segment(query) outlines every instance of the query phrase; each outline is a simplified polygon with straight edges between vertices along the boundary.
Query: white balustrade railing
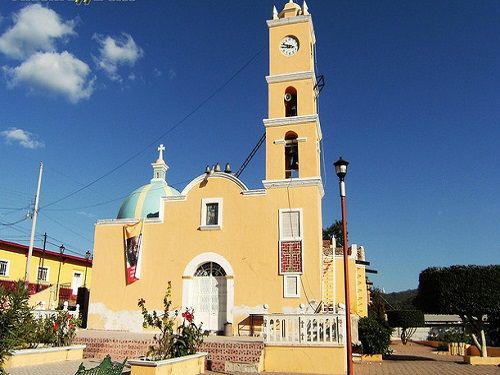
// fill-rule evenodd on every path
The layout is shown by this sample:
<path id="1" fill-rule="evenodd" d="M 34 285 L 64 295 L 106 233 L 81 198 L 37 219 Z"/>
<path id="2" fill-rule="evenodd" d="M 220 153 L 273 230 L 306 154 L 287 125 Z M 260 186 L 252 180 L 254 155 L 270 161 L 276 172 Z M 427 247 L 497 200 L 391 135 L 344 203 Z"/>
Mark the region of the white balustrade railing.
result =
<path id="1" fill-rule="evenodd" d="M 62 310 L 48 309 L 43 309 L 43 304 L 41 309 L 36 307 L 33 311 L 32 309 L 32 314 L 35 319 L 44 318 L 46 318 L 57 314 Z M 79 313 L 80 313 L 78 304 L 76 305 L 76 309 L 72 311 L 68 310 L 68 304 L 66 301 L 63 306 L 63 311 L 65 311 L 69 314 L 73 316 L 75 318 L 79 318 Z"/>
<path id="2" fill-rule="evenodd" d="M 263 333 L 264 343 L 269 344 L 280 344 L 303 345 L 323 345 L 344 344 L 345 315 L 337 314 L 265 314 L 263 324 Z"/>

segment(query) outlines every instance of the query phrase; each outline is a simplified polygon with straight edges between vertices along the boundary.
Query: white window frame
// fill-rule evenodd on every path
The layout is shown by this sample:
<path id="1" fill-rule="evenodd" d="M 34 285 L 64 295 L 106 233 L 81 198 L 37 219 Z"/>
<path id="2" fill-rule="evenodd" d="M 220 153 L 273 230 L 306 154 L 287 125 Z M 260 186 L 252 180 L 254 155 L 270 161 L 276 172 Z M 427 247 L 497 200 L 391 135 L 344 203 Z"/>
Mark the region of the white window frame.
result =
<path id="1" fill-rule="evenodd" d="M 218 230 L 222 229 L 223 219 L 223 198 L 203 198 L 201 204 L 200 230 Z M 206 225 L 207 213 L 207 205 L 215 203 L 218 204 L 218 225 Z"/>
<path id="2" fill-rule="evenodd" d="M 50 278 L 50 267 L 44 265 L 43 267 L 42 266 L 38 266 L 37 269 L 37 281 L 40 281 L 49 282 Z M 45 269 L 47 270 L 46 275 L 46 279 L 40 279 L 38 278 L 40 273 L 40 269 L 43 269 L 41 268 Z"/>
<path id="3" fill-rule="evenodd" d="M 5 274 L 0 274 L 0 277 L 8 277 L 10 272 L 10 261 L 5 259 L 0 259 L 1 262 L 5 262 L 6 263 L 6 267 Z"/>
<path id="4" fill-rule="evenodd" d="M 300 296 L 301 291 L 300 286 L 300 278 L 301 276 L 297 274 L 287 274 L 283 276 L 283 294 L 284 298 L 299 298 Z M 287 280 L 291 278 L 294 278 L 296 283 L 297 287 L 296 293 L 289 293 L 288 289 L 287 288 Z"/>
<path id="5" fill-rule="evenodd" d="M 279 262 L 281 262 L 282 253 L 281 255 L 282 247 L 282 242 L 293 241 L 301 241 L 301 247 L 302 257 L 301 255 L 302 262 L 301 266 L 302 272 L 299 273 L 295 272 L 281 272 L 281 264 L 278 265 L 280 275 L 292 276 L 293 275 L 299 275 L 303 274 L 304 270 L 304 251 L 303 228 L 303 208 L 289 208 L 285 209 L 279 209 Z M 300 234 L 297 236 L 288 237 L 284 237 L 282 232 L 283 226 L 283 213 L 287 212 L 299 212 L 299 230 Z"/>
<path id="6" fill-rule="evenodd" d="M 279 236 L 280 242 L 283 241 L 287 241 L 302 240 L 303 238 L 303 209 L 301 208 L 289 208 L 285 209 L 279 209 Z M 288 237 L 284 237 L 282 232 L 283 228 L 283 213 L 287 213 L 288 212 L 299 212 L 299 230 L 300 234 L 297 236 Z M 281 245 L 280 248 L 281 250 Z"/>

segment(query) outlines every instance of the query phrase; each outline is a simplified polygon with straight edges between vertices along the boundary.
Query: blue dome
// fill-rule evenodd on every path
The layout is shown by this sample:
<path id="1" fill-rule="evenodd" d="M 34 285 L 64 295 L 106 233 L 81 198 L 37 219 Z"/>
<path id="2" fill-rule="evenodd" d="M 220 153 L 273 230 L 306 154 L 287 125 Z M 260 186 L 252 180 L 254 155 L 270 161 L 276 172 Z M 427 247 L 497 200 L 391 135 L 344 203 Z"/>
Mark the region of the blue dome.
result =
<path id="1" fill-rule="evenodd" d="M 139 219 L 159 217 L 161 197 L 167 196 L 177 196 L 181 194 L 178 191 L 167 184 L 165 180 L 161 179 L 153 179 L 151 183 L 141 187 L 132 192 L 123 202 L 118 213 L 117 218 L 118 219 L 134 218 Z"/>

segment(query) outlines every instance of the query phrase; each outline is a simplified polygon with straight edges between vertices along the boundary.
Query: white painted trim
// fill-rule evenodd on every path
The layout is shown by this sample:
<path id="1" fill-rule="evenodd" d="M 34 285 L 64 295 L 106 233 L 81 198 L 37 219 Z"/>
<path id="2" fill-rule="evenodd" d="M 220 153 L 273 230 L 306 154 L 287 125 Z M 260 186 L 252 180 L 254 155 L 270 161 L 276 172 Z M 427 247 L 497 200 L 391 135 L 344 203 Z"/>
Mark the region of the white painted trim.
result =
<path id="1" fill-rule="evenodd" d="M 153 361 L 140 359 L 136 359 L 128 360 L 127 363 L 135 366 L 154 367 L 159 367 L 164 366 L 170 364 L 179 363 L 207 356 L 209 354 L 205 352 L 197 352 L 196 354 L 188 355 L 180 357 L 167 359 L 165 360 Z"/>
<path id="2" fill-rule="evenodd" d="M 267 193 L 265 189 L 255 189 L 253 190 L 243 191 L 240 193 L 244 196 L 251 196 L 264 195 Z"/>
<path id="3" fill-rule="evenodd" d="M 283 297 L 286 298 L 299 298 L 301 293 L 300 282 L 299 277 L 300 279 L 300 275 L 292 275 L 288 274 L 283 276 Z M 296 294 L 288 293 L 287 287 L 287 283 L 286 282 L 288 278 L 295 278 L 297 287 L 297 292 Z"/>
<path id="4" fill-rule="evenodd" d="M 193 187 L 201 183 L 202 181 L 207 180 L 207 181 L 212 178 L 221 178 L 226 179 L 235 183 L 241 190 L 245 191 L 249 190 L 245 184 L 239 179 L 233 175 L 228 173 L 222 172 L 215 172 L 208 175 L 204 173 L 191 181 L 181 192 L 181 196 L 186 196 Z"/>
<path id="5" fill-rule="evenodd" d="M 96 225 L 116 225 L 133 224 L 137 224 L 140 220 L 133 218 L 127 218 L 125 219 L 101 219 L 97 220 Z"/>
<path id="6" fill-rule="evenodd" d="M 200 225 L 199 230 L 218 230 L 222 229 L 223 221 L 223 198 L 219 197 L 217 198 L 202 198 L 201 205 L 200 221 Z M 217 225 L 206 225 L 207 213 L 207 205 L 213 203 L 218 204 L 218 210 Z"/>
<path id="7" fill-rule="evenodd" d="M 318 186 L 320 189 L 321 198 L 324 196 L 324 190 L 321 177 L 309 177 L 305 178 L 295 178 L 275 180 L 263 180 L 262 182 L 265 188 L 265 189 L 278 188 L 298 187 L 307 186 Z"/>
<path id="8" fill-rule="evenodd" d="M 179 195 L 177 196 L 170 196 L 162 197 L 162 200 L 165 201 L 184 201 L 186 200 L 186 196 L 184 195 Z"/>
<path id="9" fill-rule="evenodd" d="M 300 137 L 293 140 L 291 140 L 279 139 L 272 142 L 275 144 L 291 144 L 295 142 L 305 142 L 307 141 L 307 137 Z"/>
<path id="10" fill-rule="evenodd" d="M 198 267 L 203 264 L 209 262 L 214 262 L 220 265 L 226 273 L 226 289 L 227 293 L 226 310 L 226 318 L 228 322 L 233 323 L 234 293 L 234 271 L 230 263 L 221 255 L 214 252 L 206 252 L 198 255 L 191 260 L 186 266 L 183 273 L 182 286 L 183 284 L 182 301 L 183 307 L 192 307 L 193 305 L 192 297 L 191 293 L 193 281 L 193 277 Z"/>
<path id="11" fill-rule="evenodd" d="M 5 259 L 0 259 L 1 262 L 5 262 L 6 264 L 6 271 L 4 275 L 0 275 L 0 277 L 8 277 L 10 273 L 9 270 L 10 272 L 10 262 L 12 261 Z"/>
<path id="12" fill-rule="evenodd" d="M 298 23 L 309 22 L 310 26 L 313 44 L 317 43 L 316 42 L 315 34 L 314 29 L 312 18 L 310 14 L 306 15 L 302 15 L 293 17 L 281 18 L 271 20 L 267 20 L 268 29 L 269 28 L 276 27 L 284 25 L 289 25 Z"/>
<path id="13" fill-rule="evenodd" d="M 282 74 L 272 75 L 266 76 L 266 80 L 268 84 L 278 83 L 296 80 L 313 79 L 315 85 L 316 79 L 315 75 L 313 71 L 301 71 L 303 72 L 298 72 Z"/>
<path id="14" fill-rule="evenodd" d="M 318 140 L 322 140 L 322 133 L 318 114 L 311 114 L 313 115 L 308 115 L 285 117 L 277 118 L 263 119 L 263 123 L 266 128 L 269 127 L 284 126 L 297 125 L 305 123 L 314 122 L 316 123 L 316 125 L 318 136 Z"/>

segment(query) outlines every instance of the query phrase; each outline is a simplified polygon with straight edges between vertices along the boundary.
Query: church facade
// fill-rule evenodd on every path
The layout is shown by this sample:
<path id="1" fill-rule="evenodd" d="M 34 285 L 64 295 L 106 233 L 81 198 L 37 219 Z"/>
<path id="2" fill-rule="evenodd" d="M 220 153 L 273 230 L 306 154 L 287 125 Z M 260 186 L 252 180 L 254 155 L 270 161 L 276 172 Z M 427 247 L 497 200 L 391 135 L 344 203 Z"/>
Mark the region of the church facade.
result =
<path id="1" fill-rule="evenodd" d="M 263 122 L 265 133 L 265 176 L 260 189 L 250 189 L 235 175 L 216 166 L 196 177 L 180 192 L 169 186 L 166 180 L 167 167 L 163 155 L 163 145 L 159 149 L 159 157 L 153 164 L 153 177 L 150 183 L 134 191 L 122 204 L 117 219 L 99 221 L 95 228 L 94 268 L 89 313 L 89 328 L 136 331 L 142 330 L 142 318 L 136 302 L 143 297 L 151 308 L 160 309 L 167 284 L 171 280 L 173 305 L 182 310 L 188 307 L 194 308 L 196 322 L 203 322 L 203 328 L 219 332 L 230 322 L 235 333 L 243 333 L 253 322 L 253 317 L 268 313 L 295 313 L 303 311 L 313 311 L 321 306 L 327 288 L 333 288 L 332 283 L 325 283 L 322 231 L 322 198 L 324 194 L 320 168 L 320 143 L 322 136 L 317 104 L 318 92 L 315 68 L 315 35 L 312 20 L 306 5 L 301 7 L 291 1 L 268 22 L 269 36 L 268 117 Z M 353 270 L 353 277 L 364 281 L 364 274 Z M 343 300 L 340 291 L 338 301 L 329 301 L 332 305 Z"/>

